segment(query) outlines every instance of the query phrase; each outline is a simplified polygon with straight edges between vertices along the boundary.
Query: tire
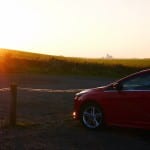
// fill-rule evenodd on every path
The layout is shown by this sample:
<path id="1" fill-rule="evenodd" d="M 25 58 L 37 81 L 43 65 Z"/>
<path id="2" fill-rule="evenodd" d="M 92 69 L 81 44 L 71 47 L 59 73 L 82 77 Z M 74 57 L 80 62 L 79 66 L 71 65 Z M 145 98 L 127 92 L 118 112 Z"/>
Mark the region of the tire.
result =
<path id="1" fill-rule="evenodd" d="M 80 116 L 80 120 L 81 122 L 86 128 L 91 129 L 97 129 L 103 126 L 103 114 L 99 106 L 95 104 L 88 104 L 86 105 L 85 105 L 81 111 Z"/>

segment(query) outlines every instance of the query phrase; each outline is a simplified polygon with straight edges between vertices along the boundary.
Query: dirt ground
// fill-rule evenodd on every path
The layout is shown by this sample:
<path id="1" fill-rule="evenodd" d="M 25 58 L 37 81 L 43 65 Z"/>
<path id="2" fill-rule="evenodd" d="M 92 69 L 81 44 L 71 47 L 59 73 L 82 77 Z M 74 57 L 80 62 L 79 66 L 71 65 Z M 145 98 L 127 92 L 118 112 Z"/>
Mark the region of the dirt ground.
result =
<path id="1" fill-rule="evenodd" d="M 5 88 L 9 87 L 9 84 L 13 82 L 17 83 L 18 87 L 17 112 L 17 126 L 14 128 L 0 128 L 0 150 L 111 150 L 150 150 L 150 132 L 136 129 L 131 129 L 112 127 L 108 127 L 98 131 L 91 131 L 84 128 L 79 122 L 72 119 L 73 103 L 74 94 L 81 89 L 91 88 L 103 85 L 110 82 L 115 79 L 100 78 L 96 77 L 62 77 L 58 76 L 38 75 L 8 75 L 0 74 L 0 81 L 1 83 L 0 88 Z"/>

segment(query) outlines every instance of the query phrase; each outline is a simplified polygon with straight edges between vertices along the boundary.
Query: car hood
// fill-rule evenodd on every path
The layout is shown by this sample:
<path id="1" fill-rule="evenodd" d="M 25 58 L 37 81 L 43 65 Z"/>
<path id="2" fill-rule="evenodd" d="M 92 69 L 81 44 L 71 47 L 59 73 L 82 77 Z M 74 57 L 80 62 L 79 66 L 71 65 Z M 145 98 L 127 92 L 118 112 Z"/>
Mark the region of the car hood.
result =
<path id="1" fill-rule="evenodd" d="M 88 89 L 86 89 L 81 91 L 76 94 L 77 96 L 80 95 L 89 93 L 99 91 L 105 91 L 103 90 L 107 87 L 106 86 L 103 86 L 94 88 Z"/>

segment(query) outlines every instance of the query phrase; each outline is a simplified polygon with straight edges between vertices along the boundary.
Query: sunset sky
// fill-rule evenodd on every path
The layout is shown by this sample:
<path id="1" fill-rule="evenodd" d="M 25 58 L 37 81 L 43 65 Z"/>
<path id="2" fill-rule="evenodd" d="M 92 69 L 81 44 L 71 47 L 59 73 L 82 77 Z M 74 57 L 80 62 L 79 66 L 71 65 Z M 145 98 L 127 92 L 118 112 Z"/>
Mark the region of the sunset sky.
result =
<path id="1" fill-rule="evenodd" d="M 110 54 L 115 58 L 150 58 L 150 0 L 0 0 L 0 48 L 7 48 L 32 51 L 32 52 L 45 53 L 54 55 L 58 55 L 78 57 L 93 57 L 100 58 L 106 56 L 106 54 Z"/>

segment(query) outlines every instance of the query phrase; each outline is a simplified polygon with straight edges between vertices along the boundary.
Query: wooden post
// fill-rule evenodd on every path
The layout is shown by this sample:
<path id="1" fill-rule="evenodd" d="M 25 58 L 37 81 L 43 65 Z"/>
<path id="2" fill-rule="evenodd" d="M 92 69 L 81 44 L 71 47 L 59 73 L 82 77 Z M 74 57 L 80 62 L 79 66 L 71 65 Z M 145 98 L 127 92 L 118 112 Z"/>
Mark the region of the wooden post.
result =
<path id="1" fill-rule="evenodd" d="M 10 123 L 9 121 L 10 125 L 10 126 L 14 127 L 16 124 L 16 111 L 17 97 L 17 85 L 13 83 L 13 84 L 10 85 L 11 98 L 10 107 L 10 121 L 9 119 Z"/>

